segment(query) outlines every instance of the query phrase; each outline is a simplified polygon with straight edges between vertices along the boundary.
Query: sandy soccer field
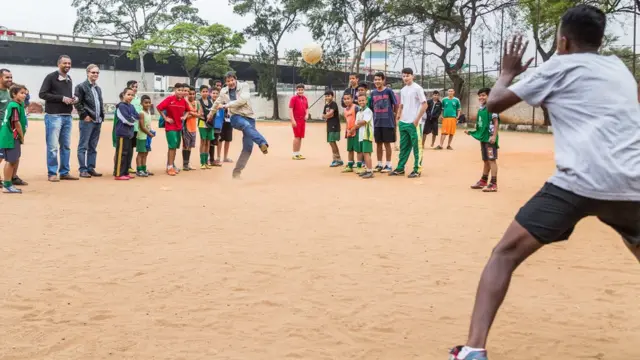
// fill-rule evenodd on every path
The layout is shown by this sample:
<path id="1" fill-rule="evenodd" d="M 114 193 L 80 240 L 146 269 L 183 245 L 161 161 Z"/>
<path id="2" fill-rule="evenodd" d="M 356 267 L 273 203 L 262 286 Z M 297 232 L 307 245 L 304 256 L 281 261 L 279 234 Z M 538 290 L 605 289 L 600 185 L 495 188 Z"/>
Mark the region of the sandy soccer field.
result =
<path id="1" fill-rule="evenodd" d="M 1 257 L 0 360 L 56 359 L 67 360 L 122 359 L 232 359 L 236 360 L 325 359 L 445 360 L 448 347 L 465 341 L 473 297 L 482 267 L 518 208 L 539 188 L 554 169 L 551 135 L 502 133 L 500 192 L 491 195 L 468 189 L 480 174 L 479 144 L 460 133 L 452 151 L 425 151 L 425 176 L 415 180 L 382 176 L 367 181 L 328 167 L 331 158 L 323 124 L 310 125 L 303 149 L 309 160 L 296 162 L 290 159 L 291 129 L 285 125 L 258 124 L 273 147 L 266 157 L 256 150 L 242 181 L 231 180 L 232 166 L 181 174 L 174 179 L 162 174 L 165 140 L 159 137 L 150 156 L 150 168 L 159 176 L 119 183 L 108 177 L 54 184 L 46 182 L 44 131 L 43 122 L 32 122 L 24 149 L 21 177 L 31 183 L 22 196 L 0 195 L 0 215 L 4 222 Z M 640 267 L 614 232 L 592 219 L 581 222 L 571 241 L 546 248 L 519 269 L 490 338 L 491 360 L 574 359 L 640 359 Z M 107 123 L 100 143 L 99 172 L 112 173 L 111 123 Z M 78 131 L 75 123 L 71 166 L 77 175 L 76 143 Z M 238 155 L 240 133 L 236 131 L 231 156 Z"/>

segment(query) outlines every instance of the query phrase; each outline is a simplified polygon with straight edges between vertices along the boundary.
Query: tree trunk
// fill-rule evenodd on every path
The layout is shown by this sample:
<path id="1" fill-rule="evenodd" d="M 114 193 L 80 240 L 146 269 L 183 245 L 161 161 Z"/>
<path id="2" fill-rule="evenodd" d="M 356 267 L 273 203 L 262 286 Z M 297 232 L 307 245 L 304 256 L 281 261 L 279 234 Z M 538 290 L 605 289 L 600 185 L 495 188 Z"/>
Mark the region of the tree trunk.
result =
<path id="1" fill-rule="evenodd" d="M 465 81 L 463 77 L 459 75 L 458 71 L 454 71 L 453 69 L 447 71 L 449 77 L 453 84 L 453 88 L 455 92 L 456 95 L 462 104 L 464 101 L 468 95 L 463 92 L 464 88 L 464 85 Z M 445 95 L 442 96 L 446 96 L 446 93 Z"/>
<path id="2" fill-rule="evenodd" d="M 272 93 L 273 103 L 273 111 L 272 120 L 280 120 L 279 113 L 279 104 L 277 90 L 278 74 L 277 69 L 278 71 L 278 56 L 276 51 L 274 56 L 273 73 L 273 81 L 272 79 L 273 85 Z"/>
<path id="3" fill-rule="evenodd" d="M 143 50 L 140 50 L 138 54 L 139 58 L 140 68 L 140 72 L 142 89 L 147 92 L 147 85 L 145 77 L 145 73 L 144 56 L 145 56 L 147 52 Z"/>
<path id="4" fill-rule="evenodd" d="M 362 59 L 362 55 L 365 49 L 366 48 L 361 47 L 359 49 L 358 47 L 358 52 L 354 58 L 352 62 L 352 67 L 351 65 L 352 72 L 355 67 L 355 72 L 356 74 L 360 74 L 360 64 Z"/>

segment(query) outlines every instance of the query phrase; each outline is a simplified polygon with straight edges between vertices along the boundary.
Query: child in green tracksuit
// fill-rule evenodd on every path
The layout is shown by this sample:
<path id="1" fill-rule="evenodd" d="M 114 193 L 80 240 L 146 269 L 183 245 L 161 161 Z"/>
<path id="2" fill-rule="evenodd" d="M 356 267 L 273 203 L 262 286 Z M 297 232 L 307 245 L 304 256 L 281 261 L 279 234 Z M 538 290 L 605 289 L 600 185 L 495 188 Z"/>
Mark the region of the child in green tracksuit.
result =
<path id="1" fill-rule="evenodd" d="M 24 107 L 24 103 L 27 93 L 26 87 L 19 85 L 13 85 L 9 90 L 12 100 L 7 106 L 0 128 L 0 158 L 5 160 L 3 188 L 3 193 L 18 194 L 22 194 L 21 190 L 15 187 L 12 181 L 15 177 L 21 154 L 21 146 L 24 142 L 24 137 L 26 130 L 27 120 Z"/>
<path id="2" fill-rule="evenodd" d="M 470 135 L 479 141 L 481 146 L 481 154 L 484 165 L 481 179 L 475 184 L 470 187 L 473 189 L 483 189 L 483 192 L 497 192 L 497 177 L 498 167 L 497 163 L 498 155 L 498 137 L 499 115 L 488 111 L 486 107 L 486 103 L 490 92 L 490 88 L 483 88 L 478 91 L 479 108 L 476 121 L 476 129 L 471 131 L 465 131 L 466 134 Z M 489 182 L 489 172 L 491 172 L 491 179 Z"/>

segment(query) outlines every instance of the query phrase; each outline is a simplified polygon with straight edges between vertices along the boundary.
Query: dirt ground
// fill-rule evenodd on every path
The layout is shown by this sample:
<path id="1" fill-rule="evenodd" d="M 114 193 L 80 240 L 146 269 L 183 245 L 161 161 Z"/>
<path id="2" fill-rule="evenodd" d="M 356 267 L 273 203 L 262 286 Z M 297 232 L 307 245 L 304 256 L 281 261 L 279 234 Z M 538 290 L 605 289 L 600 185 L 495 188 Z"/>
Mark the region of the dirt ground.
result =
<path id="1" fill-rule="evenodd" d="M 460 131 L 452 151 L 425 151 L 423 178 L 415 180 L 382 176 L 367 181 L 328 167 L 331 158 L 323 124 L 309 125 L 303 151 L 309 160 L 296 162 L 290 159 L 291 130 L 284 124 L 258 124 L 272 146 L 268 156 L 255 151 L 242 180 L 231 180 L 232 166 L 181 174 L 173 179 L 162 174 L 166 145 L 163 135 L 157 138 L 149 165 L 159 176 L 118 183 L 108 176 L 75 182 L 47 183 L 43 122 L 31 122 L 19 175 L 30 183 L 22 196 L 0 195 L 0 216 L 5 220 L 1 254 L 0 360 L 54 359 L 232 359 L 236 360 L 317 359 L 445 359 L 448 347 L 464 343 L 477 282 L 487 257 L 520 206 L 538 190 L 554 169 L 552 135 L 502 133 L 499 193 L 486 194 L 468 189 L 481 173 L 479 145 Z M 491 360 L 542 359 L 639 359 L 640 334 L 640 268 L 613 231 L 591 218 L 580 223 L 571 241 L 547 247 L 518 269 L 491 336 L 489 345 Z M 99 151 L 99 172 L 112 173 L 111 123 L 105 125 Z M 77 174 L 77 127 L 73 124 L 72 171 Z M 241 147 L 237 130 L 230 155 L 235 159 Z"/>

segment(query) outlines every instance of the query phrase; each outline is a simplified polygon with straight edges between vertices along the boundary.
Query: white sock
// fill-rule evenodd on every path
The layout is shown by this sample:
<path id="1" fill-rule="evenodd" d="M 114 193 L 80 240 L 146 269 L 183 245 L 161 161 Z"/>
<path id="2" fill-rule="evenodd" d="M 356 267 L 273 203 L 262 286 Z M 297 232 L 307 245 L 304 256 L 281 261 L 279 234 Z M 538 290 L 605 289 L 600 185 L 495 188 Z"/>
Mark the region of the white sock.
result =
<path id="1" fill-rule="evenodd" d="M 382 161 L 378 161 L 378 164 L 376 165 L 381 166 L 383 165 L 383 162 Z"/>
<path id="2" fill-rule="evenodd" d="M 485 349 L 479 348 L 473 348 L 466 346 L 465 345 L 457 356 L 458 359 L 463 359 L 470 353 L 475 351 L 476 352 L 485 351 Z"/>
<path id="3" fill-rule="evenodd" d="M 386 166 L 391 167 L 392 167 L 392 162 L 391 161 L 387 161 L 386 164 Z"/>
<path id="4" fill-rule="evenodd" d="M 297 156 L 300 154 L 297 152 L 293 152 L 293 156 Z"/>
<path id="5" fill-rule="evenodd" d="M 173 168 L 173 166 L 171 165 L 167 165 L 167 169 L 169 170 Z"/>

